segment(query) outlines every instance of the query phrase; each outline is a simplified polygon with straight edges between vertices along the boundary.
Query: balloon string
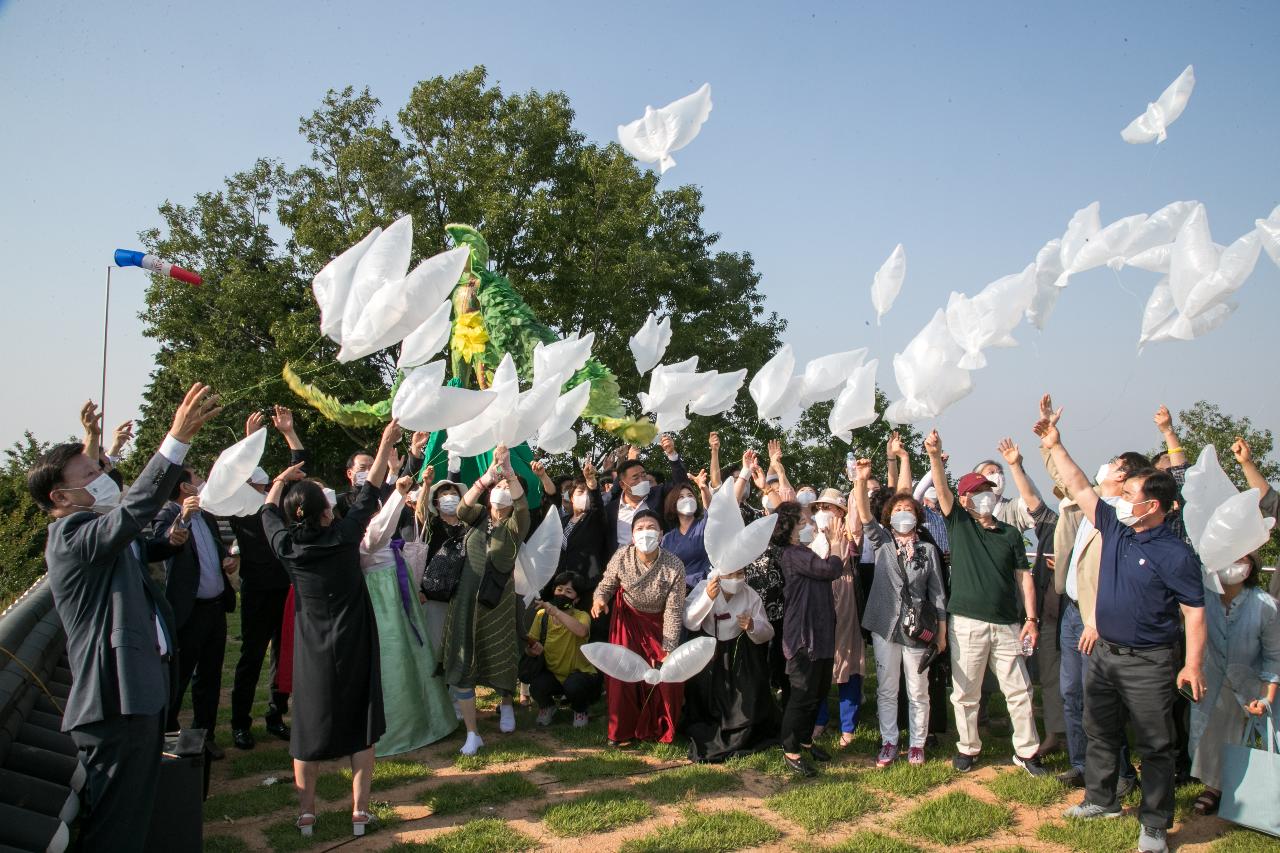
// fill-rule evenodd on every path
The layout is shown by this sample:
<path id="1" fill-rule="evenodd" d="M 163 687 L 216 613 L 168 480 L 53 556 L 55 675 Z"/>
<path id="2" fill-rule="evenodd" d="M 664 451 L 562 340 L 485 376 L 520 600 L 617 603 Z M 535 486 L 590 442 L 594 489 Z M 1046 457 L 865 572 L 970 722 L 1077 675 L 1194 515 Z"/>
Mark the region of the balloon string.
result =
<path id="1" fill-rule="evenodd" d="M 1131 363 L 1130 369 L 1123 385 L 1118 394 L 1114 396 L 1110 407 L 1099 420 L 1092 425 L 1080 428 L 1079 431 L 1084 432 L 1089 432 L 1106 423 L 1110 418 L 1116 407 L 1119 400 L 1126 398 L 1128 388 L 1135 374 L 1137 366 L 1137 361 L 1135 358 Z"/>
<path id="2" fill-rule="evenodd" d="M 1126 287 L 1115 268 L 1111 270 L 1119 288 L 1124 292 L 1132 297 L 1135 301 L 1142 302 L 1141 297 L 1134 293 Z"/>
<path id="3" fill-rule="evenodd" d="M 239 401 L 246 393 L 283 380 L 280 375 L 275 375 L 248 386 L 221 395 L 223 406 Z M 310 368 L 296 371 L 296 375 L 300 378 L 312 376 L 332 366 L 335 362 L 325 362 Z"/>

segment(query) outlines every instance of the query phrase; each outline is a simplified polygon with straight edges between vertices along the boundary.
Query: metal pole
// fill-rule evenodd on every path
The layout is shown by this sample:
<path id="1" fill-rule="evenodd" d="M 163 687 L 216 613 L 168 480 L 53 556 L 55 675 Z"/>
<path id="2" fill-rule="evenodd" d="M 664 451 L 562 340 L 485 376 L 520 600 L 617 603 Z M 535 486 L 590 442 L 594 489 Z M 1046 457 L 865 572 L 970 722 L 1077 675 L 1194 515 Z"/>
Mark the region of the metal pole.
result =
<path id="1" fill-rule="evenodd" d="M 107 361 L 108 339 L 111 272 L 112 268 L 109 264 L 106 270 L 106 279 L 104 309 L 102 369 L 99 414 L 104 417 L 105 407 L 105 391 L 107 372 Z"/>

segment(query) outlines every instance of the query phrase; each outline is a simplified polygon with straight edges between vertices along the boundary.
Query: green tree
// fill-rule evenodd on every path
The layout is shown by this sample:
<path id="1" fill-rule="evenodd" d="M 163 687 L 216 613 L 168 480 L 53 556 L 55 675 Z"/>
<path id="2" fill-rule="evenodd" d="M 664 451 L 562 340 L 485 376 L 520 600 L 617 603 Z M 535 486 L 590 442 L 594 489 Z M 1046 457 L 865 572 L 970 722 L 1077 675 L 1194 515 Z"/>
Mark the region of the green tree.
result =
<path id="1" fill-rule="evenodd" d="M 51 445 L 37 441 L 30 431 L 26 431 L 22 439 L 4 452 L 4 465 L 0 472 L 0 610 L 25 590 L 45 571 L 43 555 L 49 518 L 30 497 L 26 485 L 26 472 Z"/>
<path id="2" fill-rule="evenodd" d="M 909 425 L 891 426 L 883 417 L 889 401 L 878 387 L 876 393 L 876 410 L 879 418 L 871 424 L 853 432 L 851 446 L 831 436 L 827 423 L 833 404 L 829 402 L 816 404 L 805 411 L 787 435 L 788 452 L 784 458 L 792 482 L 797 485 L 802 482 L 845 489 L 852 488 L 846 474 L 846 454 L 853 451 L 855 458 L 872 459 L 874 474 L 883 481 L 886 476 L 886 448 L 890 436 L 896 429 L 910 456 L 912 476 L 918 480 L 928 469 L 928 461 L 923 449 L 923 437 Z"/>
<path id="3" fill-rule="evenodd" d="M 702 369 L 757 369 L 775 350 L 785 322 L 764 308 L 751 255 L 715 250 L 720 235 L 704 231 L 700 191 L 692 185 L 660 190 L 656 173 L 639 169 L 617 144 L 593 145 L 572 127 L 573 112 L 564 93 L 505 93 L 488 83 L 483 66 L 452 76 L 419 82 L 393 122 L 379 117 L 381 103 L 367 90 L 330 91 L 299 129 L 312 147 L 311 162 L 291 171 L 267 158 L 227 180 L 223 190 L 198 195 L 190 205 L 162 204 L 163 228 L 143 235 L 148 248 L 200 271 L 206 283 L 198 289 L 153 277 L 143 320 L 161 348 L 145 397 L 141 447 L 155 446 L 181 393 L 194 380 L 208 381 L 225 394 L 229 408 L 218 428 L 202 432 L 192 458 L 203 464 L 236 437 L 248 412 L 272 402 L 293 405 L 304 437 L 333 478 L 336 461 L 376 439 L 375 431 L 344 430 L 301 410 L 279 377 L 287 361 L 308 381 L 344 401 L 384 399 L 393 379 L 395 353 L 388 351 L 346 366 L 334 362 L 335 345 L 318 337 L 318 310 L 310 293 L 310 279 L 325 263 L 373 229 L 407 213 L 414 215 L 414 262 L 445 249 L 444 224 L 464 221 L 481 229 L 492 248 L 492 266 L 507 275 L 541 320 L 560 334 L 596 332 L 595 356 L 615 371 L 629 406 L 646 382 L 635 370 L 626 341 L 651 310 L 672 315 L 673 336 L 667 360 L 699 354 Z M 741 403 L 734 414 L 710 422 L 733 436 L 757 429 Z M 577 451 L 598 456 L 610 441 L 590 429 Z M 283 448 L 273 442 L 271 463 L 283 463 Z M 690 434 L 709 427 L 701 420 Z"/>

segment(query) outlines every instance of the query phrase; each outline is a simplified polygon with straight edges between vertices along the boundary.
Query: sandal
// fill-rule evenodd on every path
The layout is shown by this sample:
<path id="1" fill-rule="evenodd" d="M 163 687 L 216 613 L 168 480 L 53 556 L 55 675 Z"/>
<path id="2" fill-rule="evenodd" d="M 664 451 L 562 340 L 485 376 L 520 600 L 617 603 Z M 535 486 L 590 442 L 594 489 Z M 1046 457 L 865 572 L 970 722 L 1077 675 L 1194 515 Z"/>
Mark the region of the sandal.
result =
<path id="1" fill-rule="evenodd" d="M 377 827 L 378 821 L 376 817 L 365 811 L 355 811 L 352 815 L 352 827 L 353 835 L 357 837 L 365 835 L 367 829 L 372 829 Z"/>
<path id="2" fill-rule="evenodd" d="M 841 735 L 839 742 L 840 748 L 847 748 L 855 742 L 856 737 L 853 733 L 843 732 Z"/>
<path id="3" fill-rule="evenodd" d="M 302 837 L 312 837 L 315 823 L 317 819 L 314 813 L 307 812 L 301 814 L 295 822 L 295 827 L 299 829 Z"/>
<path id="4" fill-rule="evenodd" d="M 1221 794 L 1206 790 L 1200 794 L 1194 802 L 1193 809 L 1195 813 L 1202 815 L 1212 815 L 1217 813 L 1220 804 Z"/>

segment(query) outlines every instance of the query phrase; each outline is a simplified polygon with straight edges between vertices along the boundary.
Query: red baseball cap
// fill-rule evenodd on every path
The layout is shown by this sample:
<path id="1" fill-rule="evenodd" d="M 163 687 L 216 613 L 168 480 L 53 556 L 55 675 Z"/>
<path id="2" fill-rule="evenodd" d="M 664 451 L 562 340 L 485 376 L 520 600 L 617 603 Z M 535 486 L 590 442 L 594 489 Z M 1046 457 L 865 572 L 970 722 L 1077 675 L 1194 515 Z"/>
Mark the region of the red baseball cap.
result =
<path id="1" fill-rule="evenodd" d="M 961 477 L 957 485 L 957 492 L 958 496 L 964 496 L 972 494 L 980 490 L 984 487 L 994 488 L 995 484 L 981 474 L 974 472 L 965 474 Z"/>

